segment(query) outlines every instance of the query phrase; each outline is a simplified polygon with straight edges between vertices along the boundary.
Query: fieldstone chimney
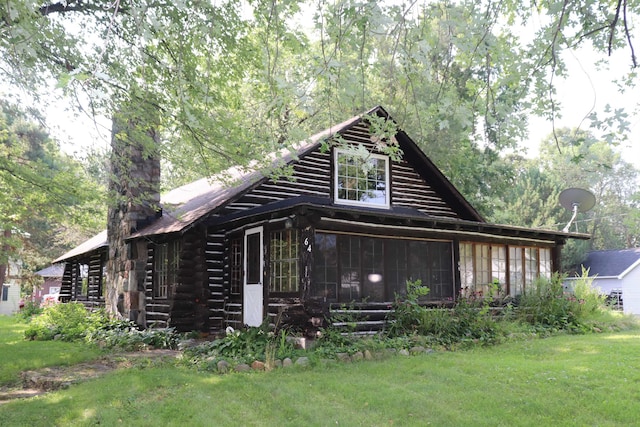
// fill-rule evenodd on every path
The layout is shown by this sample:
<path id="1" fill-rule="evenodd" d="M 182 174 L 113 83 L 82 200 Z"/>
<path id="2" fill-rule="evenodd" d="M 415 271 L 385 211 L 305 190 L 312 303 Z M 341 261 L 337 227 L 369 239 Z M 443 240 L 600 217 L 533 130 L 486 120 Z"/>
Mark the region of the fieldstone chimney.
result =
<path id="1" fill-rule="evenodd" d="M 150 223 L 159 216 L 160 159 L 159 150 L 159 138 L 157 132 L 157 109 L 150 106 L 128 105 L 113 115 L 112 127 L 109 190 L 109 199 L 107 238 L 109 246 L 105 300 L 107 309 L 112 315 L 131 320 L 142 326 L 146 326 L 145 296 L 145 268 L 147 261 L 147 242 L 143 239 L 126 242 L 127 238 Z"/>

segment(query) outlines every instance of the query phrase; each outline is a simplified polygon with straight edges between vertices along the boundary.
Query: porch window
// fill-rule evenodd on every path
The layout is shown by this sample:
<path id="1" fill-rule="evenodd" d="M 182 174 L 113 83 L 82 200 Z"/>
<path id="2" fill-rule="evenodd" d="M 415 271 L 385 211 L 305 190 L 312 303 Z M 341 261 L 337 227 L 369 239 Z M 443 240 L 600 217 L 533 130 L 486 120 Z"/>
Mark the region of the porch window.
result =
<path id="1" fill-rule="evenodd" d="M 483 244 L 461 243 L 460 250 L 461 295 L 467 297 L 482 297 L 488 295 L 489 289 L 489 284 L 496 280 L 503 284 L 507 283 L 503 280 L 506 269 L 505 248 L 502 246 Z"/>
<path id="2" fill-rule="evenodd" d="M 8 301 L 9 286 L 3 285 L 2 288 L 2 301 Z"/>
<path id="3" fill-rule="evenodd" d="M 509 247 L 509 287 L 511 296 L 517 296 L 524 293 L 524 283 L 525 285 L 524 276 L 523 248 L 519 247 Z"/>
<path id="4" fill-rule="evenodd" d="M 396 294 L 405 295 L 407 280 L 422 280 L 422 284 L 430 288 L 429 299 L 452 298 L 454 293 L 451 242 L 401 240 L 342 234 L 316 233 L 315 237 L 312 296 L 331 302 L 341 302 L 348 303 L 354 301 L 385 302 L 393 300 Z"/>
<path id="5" fill-rule="evenodd" d="M 521 247 L 502 245 L 494 245 L 466 242 L 461 242 L 460 247 L 460 260 L 459 264 L 462 292 L 462 296 L 485 296 L 488 291 L 488 284 L 497 280 L 501 287 L 501 291 L 513 296 L 517 296 L 523 294 L 527 285 L 531 284 L 538 277 L 551 277 L 551 252 L 550 248 Z"/>
<path id="6" fill-rule="evenodd" d="M 335 193 L 334 198 L 336 203 L 388 208 L 390 204 L 389 160 L 387 156 L 369 153 L 366 159 L 345 150 L 335 149 L 334 172 Z"/>
<path id="7" fill-rule="evenodd" d="M 297 292 L 299 280 L 298 275 L 298 264 L 299 242 L 298 234 L 297 230 L 289 229 L 287 230 L 272 232 L 270 236 L 270 284 L 269 288 L 270 292 L 279 293 L 290 293 Z"/>
<path id="8" fill-rule="evenodd" d="M 170 242 L 159 244 L 155 246 L 154 255 L 154 298 L 164 299 L 168 298 L 171 288 L 178 283 L 178 276 L 180 264 L 180 255 L 181 245 L 179 240 L 175 240 Z"/>

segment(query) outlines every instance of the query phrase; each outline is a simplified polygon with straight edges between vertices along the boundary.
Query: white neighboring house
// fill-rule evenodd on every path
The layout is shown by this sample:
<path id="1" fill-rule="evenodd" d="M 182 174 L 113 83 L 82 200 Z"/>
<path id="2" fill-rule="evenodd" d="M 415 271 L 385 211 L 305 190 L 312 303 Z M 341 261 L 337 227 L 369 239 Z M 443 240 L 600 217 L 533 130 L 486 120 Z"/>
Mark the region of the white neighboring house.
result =
<path id="1" fill-rule="evenodd" d="M 623 307 L 624 312 L 630 314 L 640 314 L 640 248 L 634 248 L 630 249 L 597 251 L 589 252 L 582 265 L 585 269 L 589 269 L 589 275 L 593 280 L 592 287 L 600 289 L 601 293 L 611 295 L 613 291 L 621 291 L 622 295 Z M 576 277 L 567 279 L 570 285 L 570 280 L 575 280 Z"/>
<path id="2" fill-rule="evenodd" d="M 0 315 L 11 315 L 18 311 L 20 307 L 20 285 L 19 280 L 20 266 L 17 262 L 9 261 L 5 282 L 2 286 L 0 294 Z"/>

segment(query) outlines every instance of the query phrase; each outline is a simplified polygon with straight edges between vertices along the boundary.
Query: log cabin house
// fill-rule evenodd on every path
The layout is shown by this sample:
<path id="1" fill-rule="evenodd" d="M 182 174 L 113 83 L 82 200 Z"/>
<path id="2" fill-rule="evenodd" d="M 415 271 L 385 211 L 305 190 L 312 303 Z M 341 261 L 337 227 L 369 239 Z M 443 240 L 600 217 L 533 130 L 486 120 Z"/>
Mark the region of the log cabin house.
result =
<path id="1" fill-rule="evenodd" d="M 203 179 L 176 189 L 161 197 L 162 216 L 128 236 L 129 244 L 142 243 L 147 258 L 136 298 L 120 296 L 120 304 L 132 305 L 122 310 L 144 327 L 169 326 L 181 331 L 198 330 L 216 333 L 228 327 L 258 326 L 265 320 L 292 324 L 309 331 L 326 323 L 332 310 L 360 309 L 371 328 L 382 321 L 396 295 L 405 293 L 407 280 L 421 280 L 430 290 L 424 303 L 439 305 L 452 303 L 461 295 L 484 295 L 490 282 L 497 281 L 505 295 L 518 296 L 539 276 L 549 277 L 560 266 L 560 249 L 568 238 L 589 238 L 584 235 L 487 223 L 402 129 L 394 137 L 403 153 L 398 161 L 377 151 L 366 115 L 352 118 L 310 138 L 294 152 L 281 156 L 294 170 L 289 179 L 273 179 L 258 171 L 243 175 L 232 186 L 213 179 Z M 60 299 L 82 301 L 91 307 L 104 304 L 105 263 L 108 253 L 105 231 L 54 261 L 66 263 Z M 366 159 L 351 155 L 344 144 L 365 147 L 370 153 Z M 337 134 L 345 142 L 327 149 L 322 143 Z M 392 120 L 383 108 L 377 107 L 367 113 Z"/>

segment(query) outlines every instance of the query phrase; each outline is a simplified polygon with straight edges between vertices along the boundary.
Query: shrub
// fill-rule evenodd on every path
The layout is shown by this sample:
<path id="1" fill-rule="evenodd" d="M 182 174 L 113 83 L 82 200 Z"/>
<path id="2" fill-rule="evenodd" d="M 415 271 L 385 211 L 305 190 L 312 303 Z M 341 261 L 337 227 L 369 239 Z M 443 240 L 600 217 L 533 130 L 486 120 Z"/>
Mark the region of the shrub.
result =
<path id="1" fill-rule="evenodd" d="M 114 320 L 109 322 L 101 327 L 87 331 L 86 336 L 87 342 L 98 345 L 103 348 L 118 349 L 129 351 L 135 351 L 149 348 L 160 349 L 177 349 L 180 339 L 180 335 L 176 333 L 173 328 L 157 328 L 141 330 L 132 321 L 118 320 Z"/>
<path id="2" fill-rule="evenodd" d="M 579 316 L 585 318 L 606 308 L 606 296 L 601 294 L 598 290 L 592 286 L 593 278 L 589 277 L 589 270 L 583 267 L 581 277 L 574 281 L 573 293 L 579 304 L 578 306 Z"/>
<path id="3" fill-rule="evenodd" d="M 287 331 L 282 329 L 275 334 L 266 322 L 259 327 L 252 327 L 242 330 L 235 330 L 231 327 L 227 328 L 225 337 L 189 348 L 185 350 L 185 355 L 190 363 L 206 368 L 215 366 L 215 362 L 223 359 L 229 362 L 242 363 L 250 363 L 256 360 L 260 360 L 269 363 L 276 359 L 280 359 L 292 356 L 298 352 L 287 338 Z"/>
<path id="4" fill-rule="evenodd" d="M 39 303 L 31 300 L 26 301 L 24 307 L 20 311 L 17 316 L 21 319 L 25 321 L 30 321 L 32 317 L 41 314 L 43 310 Z"/>
<path id="5" fill-rule="evenodd" d="M 83 338 L 86 330 L 89 326 L 92 320 L 89 316 L 85 306 L 79 303 L 72 302 L 70 303 L 52 305 L 44 308 L 42 313 L 33 318 L 25 331 L 25 338 L 33 340 L 50 340 L 55 338 L 67 341 L 71 341 Z"/>
<path id="6" fill-rule="evenodd" d="M 565 293 L 563 286 L 563 277 L 556 272 L 550 279 L 540 278 L 536 280 L 525 294 L 521 296 L 517 313 L 518 318 L 532 325 L 545 327 L 559 330 L 578 331 L 580 328 L 580 303 L 573 294 Z"/>

